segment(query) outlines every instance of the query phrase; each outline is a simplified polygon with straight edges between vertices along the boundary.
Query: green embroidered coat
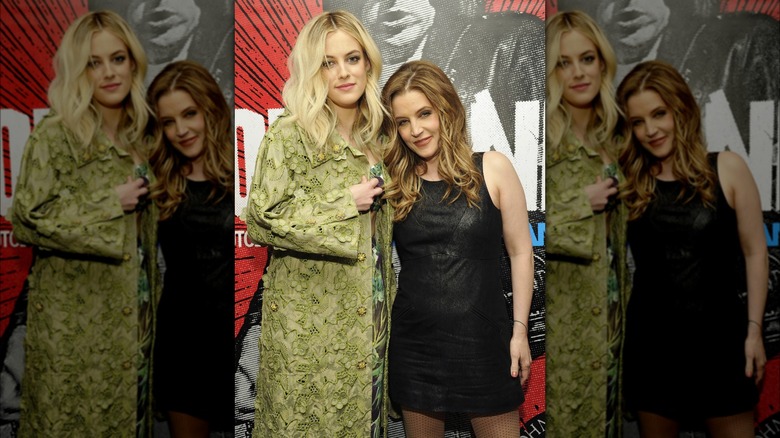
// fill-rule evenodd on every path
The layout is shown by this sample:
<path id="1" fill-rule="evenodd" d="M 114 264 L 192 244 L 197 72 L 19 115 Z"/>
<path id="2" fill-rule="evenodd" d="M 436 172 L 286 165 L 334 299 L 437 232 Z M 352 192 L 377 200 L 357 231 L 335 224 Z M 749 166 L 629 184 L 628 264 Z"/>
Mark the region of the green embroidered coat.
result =
<path id="1" fill-rule="evenodd" d="M 546 224 L 546 372 L 547 428 L 549 436 L 621 436 L 620 352 L 622 345 L 623 321 L 629 290 L 626 262 L 626 208 L 621 202 L 608 213 L 593 214 L 584 186 L 595 183 L 597 175 L 606 178 L 603 161 L 597 152 L 582 143 L 570 132 L 559 147 L 547 149 L 546 158 L 546 193 L 547 197 Z M 612 253 L 615 276 L 610 279 L 610 255 L 608 251 L 608 239 Z M 612 415 L 608 418 L 608 402 L 611 406 Z"/>
<path id="2" fill-rule="evenodd" d="M 370 215 L 358 212 L 348 187 L 369 176 L 369 162 L 364 154 L 333 134 L 324 151 L 316 150 L 306 134 L 297 124 L 284 123 L 285 113 L 269 128 L 260 147 L 246 214 L 247 227 L 253 241 L 274 248 L 265 277 L 254 437 L 370 437 L 372 393 L 373 325 L 372 277 L 373 265 Z M 395 277 L 391 265 L 392 211 L 385 201 L 376 215 L 375 237 L 383 258 L 386 291 L 394 290 Z M 387 292 L 385 303 L 389 314 L 393 297 Z"/>
<path id="3" fill-rule="evenodd" d="M 124 214 L 114 187 L 123 183 L 134 174 L 134 163 L 130 155 L 101 134 L 85 148 L 61 123 L 50 123 L 47 116 L 32 132 L 23 154 L 21 169 L 10 214 L 15 238 L 35 247 L 35 258 L 28 278 L 29 286 L 25 370 L 22 385 L 22 407 L 20 436 L 51 436 L 136 437 L 139 345 L 139 239 L 147 259 L 151 296 L 145 296 L 147 310 L 142 325 L 154 328 L 153 313 L 159 294 L 155 246 L 156 216 L 154 207 L 147 202 L 137 222 L 136 214 Z M 151 342 L 149 330 L 145 330 L 143 342 Z"/>

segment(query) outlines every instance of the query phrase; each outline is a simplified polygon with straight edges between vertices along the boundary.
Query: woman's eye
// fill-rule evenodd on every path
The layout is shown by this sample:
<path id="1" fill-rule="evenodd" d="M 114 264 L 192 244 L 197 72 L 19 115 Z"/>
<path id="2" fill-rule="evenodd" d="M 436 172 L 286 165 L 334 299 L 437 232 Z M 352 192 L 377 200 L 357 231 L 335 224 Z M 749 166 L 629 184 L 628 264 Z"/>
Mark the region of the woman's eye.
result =
<path id="1" fill-rule="evenodd" d="M 325 61 L 322 63 L 322 67 L 325 68 L 329 69 L 333 67 L 334 63 L 333 61 L 327 60 L 329 61 Z"/>

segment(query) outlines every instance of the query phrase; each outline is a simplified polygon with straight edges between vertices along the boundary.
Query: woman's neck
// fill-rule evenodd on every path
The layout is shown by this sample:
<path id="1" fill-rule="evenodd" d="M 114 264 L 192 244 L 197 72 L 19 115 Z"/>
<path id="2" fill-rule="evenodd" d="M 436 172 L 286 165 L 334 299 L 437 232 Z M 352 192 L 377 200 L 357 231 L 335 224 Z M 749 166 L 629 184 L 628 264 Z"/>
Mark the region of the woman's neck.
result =
<path id="1" fill-rule="evenodd" d="M 333 108 L 337 118 L 336 123 L 337 129 L 342 136 L 346 133 L 347 134 L 351 133 L 355 120 L 356 120 L 357 110 L 356 108 L 343 108 L 334 106 Z"/>
<path id="2" fill-rule="evenodd" d="M 580 108 L 568 105 L 566 106 L 571 116 L 571 129 L 574 134 L 581 142 L 586 143 L 587 139 L 587 130 L 592 111 L 593 111 L 591 107 L 584 108 Z"/>
<path id="3" fill-rule="evenodd" d="M 190 173 L 186 175 L 186 178 L 193 181 L 205 181 L 206 179 L 204 168 L 203 155 L 194 160 L 190 162 L 191 169 Z"/>
<path id="4" fill-rule="evenodd" d="M 122 113 L 122 109 L 111 109 L 103 107 L 101 110 L 101 114 L 102 124 L 101 128 L 103 131 L 109 138 L 112 142 L 117 143 L 117 134 Z"/>
<path id="5" fill-rule="evenodd" d="M 660 169 L 657 174 L 654 175 L 657 179 L 665 181 L 673 181 L 677 179 L 673 171 L 672 157 L 671 156 L 658 161 L 656 169 Z"/>
<path id="6" fill-rule="evenodd" d="M 439 181 L 442 179 L 439 174 L 438 169 L 438 156 L 437 156 L 425 162 L 426 166 L 425 168 L 425 172 L 420 174 L 420 177 L 426 180 L 431 181 Z"/>

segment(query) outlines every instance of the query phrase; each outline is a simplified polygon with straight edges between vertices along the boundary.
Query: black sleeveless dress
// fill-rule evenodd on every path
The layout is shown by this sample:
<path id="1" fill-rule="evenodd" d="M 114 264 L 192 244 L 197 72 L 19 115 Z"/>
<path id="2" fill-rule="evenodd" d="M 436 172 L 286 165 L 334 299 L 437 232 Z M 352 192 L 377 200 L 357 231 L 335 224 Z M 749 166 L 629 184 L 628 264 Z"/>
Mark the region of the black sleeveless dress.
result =
<path id="1" fill-rule="evenodd" d="M 391 400 L 396 404 L 416 410 L 482 413 L 499 413 L 515 409 L 524 401 L 519 379 L 511 378 L 509 346 L 511 325 L 501 287 L 502 225 L 500 212 L 493 204 L 485 184 L 480 189 L 480 208 L 469 208 L 464 195 L 452 204 L 441 199 L 446 190 L 446 182 L 423 181 L 421 198 L 404 221 L 394 225 L 394 238 L 401 266 L 397 296 L 393 305 L 389 354 L 389 389 Z M 478 168 L 482 171 L 482 154 L 476 154 L 474 158 Z"/>
<path id="2" fill-rule="evenodd" d="M 752 410 L 757 400 L 757 388 L 744 374 L 745 362 L 744 343 L 747 332 L 747 308 L 737 294 L 744 289 L 744 266 L 737 231 L 736 213 L 728 204 L 722 190 L 718 184 L 716 209 L 708 208 L 699 200 L 686 204 L 676 199 L 681 187 L 680 183 L 656 180 L 656 197 L 640 219 L 628 223 L 628 240 L 636 265 L 632 294 L 627 308 L 624 356 L 624 381 L 625 399 L 630 409 L 651 412 L 682 421 L 693 421 Z M 717 171 L 717 154 L 709 154 L 710 165 Z"/>
<path id="3" fill-rule="evenodd" d="M 187 180 L 186 197 L 171 218 L 159 223 L 159 241 L 165 261 L 164 287 L 157 315 L 157 331 L 154 354 L 154 387 L 157 407 L 161 410 L 182 412 L 209 421 L 214 429 L 233 430 L 234 392 L 233 386 L 234 368 L 234 199 L 230 193 L 215 204 L 208 200 L 212 185 L 207 181 L 193 181 Z"/>

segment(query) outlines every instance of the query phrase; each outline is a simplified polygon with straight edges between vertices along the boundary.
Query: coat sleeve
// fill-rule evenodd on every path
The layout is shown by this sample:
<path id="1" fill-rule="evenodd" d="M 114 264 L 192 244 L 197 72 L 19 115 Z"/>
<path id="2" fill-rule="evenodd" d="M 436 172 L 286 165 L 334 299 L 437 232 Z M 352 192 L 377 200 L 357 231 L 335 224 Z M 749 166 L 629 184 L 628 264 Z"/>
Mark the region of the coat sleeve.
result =
<path id="1" fill-rule="evenodd" d="M 105 178 L 106 183 L 104 189 L 92 190 L 84 178 L 100 176 L 98 163 L 86 164 L 96 168 L 96 173 L 91 174 L 84 172 L 78 174 L 77 161 L 68 142 L 72 140 L 59 125 L 40 123 L 29 138 L 23 154 L 19 177 L 10 214 L 14 235 L 17 240 L 37 247 L 42 250 L 50 250 L 118 259 L 122 258 L 125 233 L 129 232 L 119 198 L 109 178 Z"/>
<path id="2" fill-rule="evenodd" d="M 547 224 L 547 236 L 545 240 L 545 247 L 546 253 L 556 255 L 590 260 L 593 255 L 594 242 L 596 230 L 596 219 L 587 196 L 584 190 L 582 163 L 578 163 L 579 158 L 570 156 L 551 163 L 548 157 L 547 172 L 548 179 L 546 220 Z"/>
<path id="3" fill-rule="evenodd" d="M 247 228 L 253 242 L 278 248 L 306 253 L 355 259 L 358 255 L 358 244 L 361 226 L 356 205 L 349 189 L 333 181 L 321 181 L 324 172 L 314 173 L 307 154 L 304 142 L 296 126 L 281 128 L 272 126 L 264 138 L 257 159 L 247 210 Z M 328 178 L 340 178 L 338 172 L 334 171 Z M 336 167 L 326 162 L 320 166 Z"/>

